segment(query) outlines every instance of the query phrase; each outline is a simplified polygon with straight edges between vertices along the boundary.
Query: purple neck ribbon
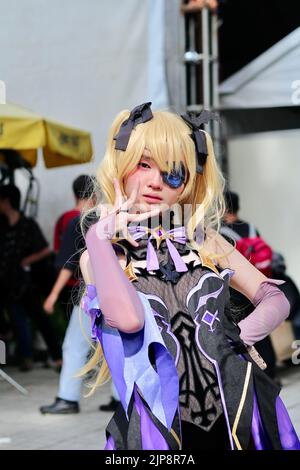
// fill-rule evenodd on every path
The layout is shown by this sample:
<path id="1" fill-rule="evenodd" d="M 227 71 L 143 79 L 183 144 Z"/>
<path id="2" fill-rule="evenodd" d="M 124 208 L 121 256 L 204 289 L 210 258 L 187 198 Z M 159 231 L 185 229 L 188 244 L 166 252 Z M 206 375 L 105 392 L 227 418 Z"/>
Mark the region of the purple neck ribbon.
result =
<path id="1" fill-rule="evenodd" d="M 158 250 L 161 241 L 165 239 L 171 257 L 174 263 L 177 272 L 186 272 L 188 269 L 177 250 L 173 244 L 172 241 L 182 244 L 185 244 L 187 240 L 184 226 L 179 227 L 166 231 L 160 226 L 157 228 L 152 230 L 147 227 L 141 226 L 129 226 L 128 229 L 135 241 L 142 239 L 146 234 L 150 234 L 147 244 L 147 255 L 146 259 L 147 263 L 147 270 L 152 271 L 159 270 L 159 264 L 156 252 L 151 242 L 152 238 L 156 240 Z"/>

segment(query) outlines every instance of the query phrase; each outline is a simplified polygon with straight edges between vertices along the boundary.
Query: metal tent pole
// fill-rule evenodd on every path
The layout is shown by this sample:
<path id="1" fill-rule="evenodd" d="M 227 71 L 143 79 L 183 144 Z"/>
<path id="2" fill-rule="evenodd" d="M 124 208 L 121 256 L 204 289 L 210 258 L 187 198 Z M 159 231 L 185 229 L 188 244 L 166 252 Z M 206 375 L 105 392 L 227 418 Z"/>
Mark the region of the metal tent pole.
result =
<path id="1" fill-rule="evenodd" d="M 210 65 L 211 57 L 210 49 L 209 18 L 209 13 L 207 8 L 203 8 L 201 13 L 202 37 L 202 66 L 203 88 L 203 104 L 204 108 L 209 109 L 211 108 L 211 69 Z"/>
<path id="2" fill-rule="evenodd" d="M 184 55 L 184 61 L 187 67 L 187 85 L 189 92 L 190 100 L 187 104 L 187 110 L 194 111 L 199 111 L 203 108 L 210 110 L 219 110 L 219 72 L 218 49 L 218 30 L 219 24 L 217 15 L 212 13 L 207 7 L 203 7 L 199 16 L 199 11 L 193 13 L 189 12 L 186 20 L 187 28 L 187 33 L 189 41 L 189 46 Z M 219 121 L 213 121 L 207 127 L 208 132 L 212 135 L 216 155 L 217 159 L 221 160 L 220 125 Z M 201 26 L 198 39 L 196 36 L 197 27 Z M 197 41 L 199 44 L 198 48 L 202 49 L 197 51 Z M 201 98 L 198 101 L 199 94 Z"/>
<path id="3" fill-rule="evenodd" d="M 219 95 L 219 61 L 218 38 L 218 31 L 219 23 L 217 15 L 211 15 L 211 49 L 212 53 L 211 62 L 212 79 L 211 83 L 212 87 L 212 108 L 218 111 L 220 102 Z M 212 135 L 214 140 L 214 147 L 216 156 L 220 163 L 222 162 L 221 130 L 220 121 L 213 121 L 212 125 L 213 129 Z"/>
<path id="4" fill-rule="evenodd" d="M 25 395 L 29 394 L 28 393 L 28 391 L 19 384 L 1 369 L 0 370 L 0 376 L 4 378 L 4 379 L 12 385 L 19 391 Z"/>

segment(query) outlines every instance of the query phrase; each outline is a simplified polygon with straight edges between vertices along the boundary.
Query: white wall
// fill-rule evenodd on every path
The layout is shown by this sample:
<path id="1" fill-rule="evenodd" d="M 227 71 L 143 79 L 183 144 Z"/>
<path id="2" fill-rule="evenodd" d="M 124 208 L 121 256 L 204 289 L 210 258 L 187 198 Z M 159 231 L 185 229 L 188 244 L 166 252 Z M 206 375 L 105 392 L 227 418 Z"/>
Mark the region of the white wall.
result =
<path id="1" fill-rule="evenodd" d="M 229 140 L 228 154 L 229 158 L 229 170 L 231 189 L 239 194 L 241 209 L 240 214 L 241 218 L 252 222 L 256 225 L 264 239 L 277 251 L 281 252 L 286 259 L 288 272 L 300 288 L 300 130 L 287 131 L 254 134 Z"/>
<path id="2" fill-rule="evenodd" d="M 70 186 L 73 179 L 81 173 L 91 173 L 99 163 L 103 154 L 107 132 L 114 116 L 121 110 L 149 100 L 156 101 L 151 92 L 157 88 L 153 82 L 156 78 L 153 72 L 150 78 L 150 88 L 148 77 L 148 56 L 151 55 L 153 64 L 153 51 L 149 50 L 149 16 L 153 10 L 158 20 L 162 10 L 162 0 L 126 0 L 119 2 L 108 0 L 26 0 L 0 0 L 0 79 L 6 83 L 7 100 L 24 106 L 44 115 L 92 132 L 95 154 L 94 164 L 78 165 L 63 168 L 46 170 L 41 160 L 34 172 L 41 182 L 42 189 L 40 203 L 39 221 L 42 225 L 47 236 L 51 241 L 53 222 L 59 214 L 73 204 Z M 152 21 L 151 30 L 155 35 L 155 28 Z M 160 102 L 164 102 L 164 97 L 160 97 Z M 154 2 L 157 8 L 151 8 Z M 157 79 L 161 83 L 161 77 Z"/>

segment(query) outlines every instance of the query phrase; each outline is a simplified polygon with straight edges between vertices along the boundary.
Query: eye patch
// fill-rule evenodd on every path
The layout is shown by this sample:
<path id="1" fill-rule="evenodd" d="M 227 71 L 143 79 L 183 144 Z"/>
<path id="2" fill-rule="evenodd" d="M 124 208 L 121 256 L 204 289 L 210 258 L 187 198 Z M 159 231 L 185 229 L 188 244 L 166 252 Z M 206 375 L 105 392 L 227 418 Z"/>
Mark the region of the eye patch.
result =
<path id="1" fill-rule="evenodd" d="M 162 172 L 162 177 L 164 182 L 169 186 L 174 189 L 178 188 L 184 183 L 185 179 L 185 168 L 183 162 L 180 162 L 180 166 L 178 172 L 175 168 L 175 161 L 173 164 L 173 168 L 170 173 L 166 172 Z"/>

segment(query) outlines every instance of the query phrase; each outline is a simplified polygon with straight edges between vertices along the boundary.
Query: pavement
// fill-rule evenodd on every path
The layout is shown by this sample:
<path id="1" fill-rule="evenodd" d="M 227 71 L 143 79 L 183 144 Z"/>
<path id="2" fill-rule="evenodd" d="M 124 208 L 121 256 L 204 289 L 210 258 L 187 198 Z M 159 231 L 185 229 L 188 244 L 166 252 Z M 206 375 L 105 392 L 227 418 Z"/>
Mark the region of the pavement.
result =
<path id="1" fill-rule="evenodd" d="M 111 417 L 112 412 L 102 412 L 98 410 L 99 405 L 108 403 L 110 399 L 110 382 L 98 389 L 91 398 L 81 398 L 81 413 L 72 415 L 40 415 L 39 406 L 52 403 L 57 392 L 59 375 L 53 370 L 35 366 L 34 370 L 24 373 L 15 368 L 1 366 L 4 371 L 28 391 L 27 396 L 21 393 L 0 376 L 0 450 L 102 450 L 105 444 L 105 428 Z M 288 410 L 299 437 L 300 435 L 300 366 L 293 366 L 279 371 L 283 387 L 281 396 Z M 83 392 L 87 394 L 87 389 Z"/>
<path id="2" fill-rule="evenodd" d="M 110 383 L 104 384 L 91 398 L 82 398 L 80 405 L 81 410 L 79 414 L 61 415 L 41 415 L 38 408 L 42 405 L 52 404 L 57 393 L 59 374 L 52 369 L 36 368 L 28 373 L 21 372 L 16 368 L 8 367 L 2 368 L 5 372 L 28 391 L 28 395 L 23 395 L 0 376 L 0 450 L 96 450 L 103 449 L 105 444 L 105 428 L 111 417 L 112 412 L 102 412 L 98 410 L 99 405 L 108 403 L 110 399 Z M 84 393 L 89 392 L 86 387 Z"/>

